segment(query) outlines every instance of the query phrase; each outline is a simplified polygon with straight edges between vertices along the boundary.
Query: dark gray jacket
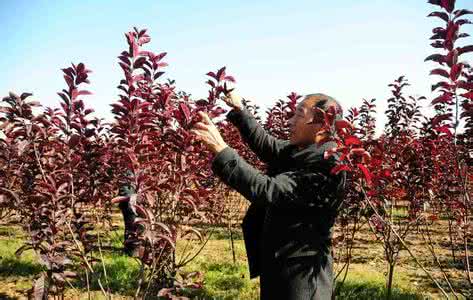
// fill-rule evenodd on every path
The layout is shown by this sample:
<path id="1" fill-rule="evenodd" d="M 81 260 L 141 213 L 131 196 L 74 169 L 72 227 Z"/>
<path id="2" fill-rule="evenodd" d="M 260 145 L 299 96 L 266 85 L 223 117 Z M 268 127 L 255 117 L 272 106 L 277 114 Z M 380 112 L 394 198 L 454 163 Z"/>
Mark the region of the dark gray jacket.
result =
<path id="1" fill-rule="evenodd" d="M 247 109 L 243 107 L 242 111 L 232 110 L 227 114 L 227 119 L 238 128 L 243 139 L 262 161 L 268 164 L 268 170 L 265 175 L 242 159 L 233 148 L 227 147 L 216 155 L 212 163 L 212 170 L 221 180 L 244 196 L 251 204 L 242 222 L 242 227 L 249 265 L 250 279 L 259 276 L 263 259 L 280 259 L 304 256 L 329 256 L 333 225 L 339 208 L 344 197 L 346 175 L 344 171 L 336 175 L 331 175 L 330 170 L 335 164 L 337 157 L 325 160 L 323 156 L 326 149 L 336 146 L 336 142 L 329 142 L 319 146 L 312 144 L 301 150 L 287 141 L 276 138 L 266 133 L 261 126 Z"/>

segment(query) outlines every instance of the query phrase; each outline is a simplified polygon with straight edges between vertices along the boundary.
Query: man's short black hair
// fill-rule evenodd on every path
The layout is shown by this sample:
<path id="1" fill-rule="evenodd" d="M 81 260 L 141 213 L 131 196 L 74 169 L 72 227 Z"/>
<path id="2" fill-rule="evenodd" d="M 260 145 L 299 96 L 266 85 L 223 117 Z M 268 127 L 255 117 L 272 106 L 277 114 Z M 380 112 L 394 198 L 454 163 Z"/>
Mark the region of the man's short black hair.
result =
<path id="1" fill-rule="evenodd" d="M 315 93 L 317 94 L 312 94 L 306 95 L 305 100 L 310 101 L 311 101 L 310 106 L 315 107 L 319 108 L 325 112 L 328 112 L 329 108 L 329 107 L 334 106 L 336 111 L 336 114 L 335 119 L 338 120 L 342 120 L 343 118 L 343 110 L 339 102 L 335 99 L 334 98 L 324 94 L 320 93 Z"/>

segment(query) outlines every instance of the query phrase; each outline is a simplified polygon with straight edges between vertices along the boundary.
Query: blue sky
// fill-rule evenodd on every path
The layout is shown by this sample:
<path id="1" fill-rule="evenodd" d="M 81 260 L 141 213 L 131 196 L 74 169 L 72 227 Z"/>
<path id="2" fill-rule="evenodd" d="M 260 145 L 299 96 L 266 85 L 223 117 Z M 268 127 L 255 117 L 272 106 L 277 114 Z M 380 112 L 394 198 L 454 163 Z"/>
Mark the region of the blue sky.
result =
<path id="1" fill-rule="evenodd" d="M 92 96 L 86 98 L 87 104 L 96 110 L 96 115 L 112 120 L 109 104 L 117 99 L 118 91 L 116 87 L 122 76 L 116 57 L 127 47 L 123 33 L 135 26 L 148 29 L 152 39 L 147 49 L 154 51 L 167 51 L 168 55 L 165 61 L 169 63 L 166 76 L 175 79 L 179 88 L 197 97 L 207 97 L 206 73 L 227 65 L 228 72 L 236 77 L 239 93 L 264 108 L 293 91 L 303 94 L 321 92 L 334 96 L 347 108 L 360 105 L 362 98 L 377 98 L 380 112 L 384 112 L 389 94 L 388 84 L 400 75 L 406 75 L 413 86 L 407 90 L 414 95 L 425 95 L 431 99 L 430 86 L 434 78 L 428 74 L 433 65 L 422 61 L 433 52 L 429 40 L 431 29 L 440 22 L 426 16 L 434 8 L 423 0 L 395 1 L 390 0 L 284 1 L 122 1 L 17 1 L 0 0 L 0 32 L 2 36 L 0 66 L 0 91 L 4 96 L 10 91 L 33 92 L 36 99 L 46 106 L 57 106 L 59 99 L 55 93 L 65 87 L 60 69 L 69 66 L 71 62 L 83 62 L 94 72 L 90 75 Z M 465 8 L 472 0 L 457 0 L 457 6 Z M 377 123 L 382 126 L 385 121 L 381 114 Z M 463 28 L 471 34 L 473 26 Z"/>

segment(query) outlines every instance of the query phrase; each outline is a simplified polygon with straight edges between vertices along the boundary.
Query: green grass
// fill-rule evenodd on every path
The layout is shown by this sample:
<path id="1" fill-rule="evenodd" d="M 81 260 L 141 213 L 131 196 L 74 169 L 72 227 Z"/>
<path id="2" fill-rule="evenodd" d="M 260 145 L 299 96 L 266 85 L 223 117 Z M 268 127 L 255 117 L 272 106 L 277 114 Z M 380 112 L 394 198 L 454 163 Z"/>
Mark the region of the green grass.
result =
<path id="1" fill-rule="evenodd" d="M 136 260 L 127 256 L 119 254 L 106 254 L 104 257 L 104 263 L 107 277 L 104 276 L 103 266 L 100 262 L 94 265 L 95 272 L 90 276 L 90 290 L 100 291 L 99 278 L 102 284 L 105 289 L 109 289 L 112 293 L 126 296 L 130 296 L 134 295 L 139 277 L 139 265 Z M 74 286 L 78 287 L 84 290 L 87 290 L 85 273 L 81 271 L 80 278 L 74 282 Z"/>
<path id="2" fill-rule="evenodd" d="M 339 294 L 339 299 L 386 299 L 387 291 L 385 287 L 386 281 L 384 274 L 369 265 L 363 264 L 353 264 L 350 268 L 346 281 L 341 287 Z M 412 288 L 411 289 L 412 283 L 402 272 L 396 272 L 394 278 L 394 286 L 392 290 L 392 300 L 410 299 L 425 299 Z"/>
<path id="3" fill-rule="evenodd" d="M 189 292 L 189 296 L 199 299 L 259 299 L 259 279 L 249 279 L 244 242 L 240 239 L 235 241 L 236 261 L 234 265 L 229 241 L 225 230 L 219 230 L 208 243 L 199 256 L 183 268 L 184 271 L 201 271 L 204 275 L 204 289 L 197 292 Z M 6 236 L 4 228 L 0 228 L 0 283 L 0 297 L 8 298 L 1 287 L 13 287 L 18 291 L 25 290 L 31 287 L 32 280 L 41 270 L 41 266 L 36 263 L 35 254 L 31 251 L 27 251 L 19 258 L 15 257 L 14 252 L 22 245 L 23 237 L 17 233 Z M 129 298 L 135 292 L 139 275 L 139 265 L 136 260 L 116 252 L 106 251 L 104 255 L 104 260 L 108 281 L 105 281 L 101 263 L 95 265 L 96 272 L 89 282 L 92 290 L 99 291 L 98 278 L 102 278 L 102 284 L 109 287 L 113 294 Z M 338 299 L 385 299 L 385 279 L 384 274 L 368 264 L 353 264 L 346 281 L 342 287 Z M 399 270 L 395 273 L 393 294 L 392 299 L 425 299 L 414 288 L 408 277 Z M 110 240 L 111 246 L 119 248 L 123 238 L 121 233 L 112 233 Z M 83 277 L 73 283 L 84 295 L 86 292 L 85 281 Z M 177 245 L 178 257 L 185 245 L 182 241 Z M 198 251 L 198 242 L 191 242 L 191 251 Z M 100 298 L 100 293 L 94 292 L 93 300 Z M 241 237 L 241 233 L 237 233 L 236 237 Z"/>
<path id="4" fill-rule="evenodd" d="M 355 299 L 359 300 L 364 299 L 368 300 L 375 299 L 386 299 L 386 290 L 384 287 L 384 282 L 383 284 L 372 282 L 364 282 L 348 280 L 343 286 L 339 294 L 338 299 Z M 421 299 L 425 298 L 413 292 L 406 291 L 395 287 L 392 291 L 391 300 L 405 300 L 410 299 L 414 300 Z"/>
<path id="5" fill-rule="evenodd" d="M 36 261 L 34 252 L 31 250 L 24 252 L 20 258 L 15 257 L 15 251 L 23 245 L 23 239 L 18 229 L 14 227 L 10 228 L 2 226 L 0 228 L 0 299 L 11 299 L 2 291 L 19 290 L 19 291 L 31 288 L 34 277 L 41 272 L 42 268 Z"/>
<path id="6" fill-rule="evenodd" d="M 35 256 L 33 251 L 25 251 L 19 259 L 15 255 L 15 251 L 22 246 L 23 241 L 15 238 L 10 238 L 12 239 L 0 240 L 0 278 L 15 276 L 28 276 L 38 274 L 41 270 L 41 266 L 35 262 Z"/>
<path id="7" fill-rule="evenodd" d="M 238 262 L 234 265 L 231 260 L 225 261 L 218 260 L 220 261 L 209 262 L 211 261 L 198 263 L 199 269 L 204 272 L 204 277 L 205 287 L 203 291 L 197 294 L 199 297 L 207 299 L 257 299 L 259 295 L 259 280 L 256 279 L 250 280 L 246 264 Z"/>

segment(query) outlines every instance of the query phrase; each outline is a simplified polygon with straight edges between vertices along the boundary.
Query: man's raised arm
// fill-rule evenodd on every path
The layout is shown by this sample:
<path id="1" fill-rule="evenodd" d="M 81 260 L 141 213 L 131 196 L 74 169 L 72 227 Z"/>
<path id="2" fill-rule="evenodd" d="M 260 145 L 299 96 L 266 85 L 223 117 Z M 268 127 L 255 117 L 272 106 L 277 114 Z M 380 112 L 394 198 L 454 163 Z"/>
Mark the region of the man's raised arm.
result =
<path id="1" fill-rule="evenodd" d="M 276 159 L 283 148 L 289 145 L 289 141 L 276 138 L 267 133 L 261 125 L 257 121 L 250 111 L 245 108 L 243 104 L 233 106 L 233 108 L 227 115 L 227 119 L 238 128 L 243 140 L 247 143 L 252 151 L 264 162 L 268 163 Z"/>

